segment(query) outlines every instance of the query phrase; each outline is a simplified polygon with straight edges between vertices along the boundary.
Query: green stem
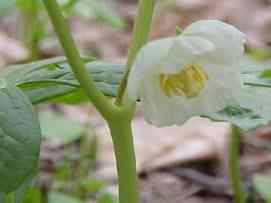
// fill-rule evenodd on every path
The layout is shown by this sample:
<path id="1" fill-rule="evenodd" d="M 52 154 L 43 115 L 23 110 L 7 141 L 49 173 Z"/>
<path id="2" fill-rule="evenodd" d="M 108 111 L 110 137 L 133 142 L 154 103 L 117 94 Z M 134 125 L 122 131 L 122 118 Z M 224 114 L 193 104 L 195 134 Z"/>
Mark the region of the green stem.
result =
<path id="1" fill-rule="evenodd" d="M 55 0 L 43 0 L 53 24 L 56 32 L 64 50 L 69 63 L 82 88 L 99 111 L 108 122 L 111 131 L 117 164 L 119 183 L 119 199 L 120 203 L 138 203 L 137 179 L 136 168 L 136 164 L 131 125 L 131 121 L 134 108 L 124 106 L 118 107 L 108 101 L 104 95 L 99 91 L 96 88 L 92 79 L 87 75 L 89 75 L 86 70 L 73 41 L 67 25 L 59 7 Z M 139 13 L 136 23 L 133 37 L 132 46 L 129 52 L 129 56 L 127 64 L 127 70 L 119 92 L 117 103 L 121 103 L 126 87 L 128 75 L 134 59 L 138 51 L 147 40 L 148 33 L 149 33 L 154 4 L 154 0 L 140 0 Z"/>
<path id="2" fill-rule="evenodd" d="M 126 66 L 126 71 L 123 79 L 119 87 L 118 94 L 116 101 L 117 104 L 121 104 L 125 93 L 129 74 L 136 56 L 138 52 L 143 45 L 147 42 L 151 26 L 153 13 L 154 10 L 155 0 L 140 0 L 139 4 L 138 13 L 135 23 L 131 45 L 130 50 L 129 48 L 128 58 Z"/>
<path id="3" fill-rule="evenodd" d="M 126 118 L 120 118 L 109 124 L 112 137 L 115 151 L 115 155 L 117 164 L 118 175 L 119 191 L 119 203 L 138 203 L 139 201 L 137 185 L 136 161 L 135 156 L 133 139 L 131 127 L 131 123 L 130 119 Z"/>
<path id="4" fill-rule="evenodd" d="M 53 25 L 56 33 L 64 50 L 65 54 L 70 65 L 83 90 L 98 110 L 106 120 L 110 120 L 115 110 L 117 110 L 113 105 L 96 87 L 92 79 L 87 71 L 83 62 L 80 57 L 78 50 L 77 50 L 69 29 L 67 24 L 63 16 L 60 8 L 56 0 L 43 0 L 43 2 L 51 19 Z"/>
<path id="5" fill-rule="evenodd" d="M 22 0 L 18 0 L 20 1 L 16 1 L 17 7 L 19 10 L 21 14 L 22 23 L 21 27 L 22 33 L 22 38 L 25 45 L 28 50 L 29 54 L 28 59 L 29 61 L 36 60 L 39 58 L 40 54 L 39 47 L 39 43 L 42 37 L 44 24 L 41 22 L 40 13 L 40 2 L 36 0 L 27 0 L 26 3 Z"/>
<path id="6" fill-rule="evenodd" d="M 38 11 L 22 11 L 23 29 L 23 40 L 29 52 L 29 61 L 36 60 L 40 57 L 39 44 L 39 42 L 41 38 L 41 26 L 39 20 Z"/>
<path id="7" fill-rule="evenodd" d="M 245 197 L 242 188 L 242 186 L 240 174 L 239 152 L 240 140 L 241 136 L 240 135 L 240 130 L 238 127 L 234 126 L 232 126 L 232 130 L 230 139 L 229 150 L 229 176 L 232 187 L 235 203 L 245 203 Z"/>
<path id="8" fill-rule="evenodd" d="M 5 194 L 4 201 L 4 203 L 14 203 L 14 193 L 7 193 L 9 194 Z"/>

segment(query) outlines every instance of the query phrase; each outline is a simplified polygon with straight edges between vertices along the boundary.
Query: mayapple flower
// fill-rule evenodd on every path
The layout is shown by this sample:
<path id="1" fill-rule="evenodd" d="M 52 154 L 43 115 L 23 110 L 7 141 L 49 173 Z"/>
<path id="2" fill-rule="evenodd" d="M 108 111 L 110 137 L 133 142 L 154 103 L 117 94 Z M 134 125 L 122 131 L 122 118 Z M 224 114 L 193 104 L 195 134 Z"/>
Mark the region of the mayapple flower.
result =
<path id="1" fill-rule="evenodd" d="M 194 23 L 187 27 L 179 36 L 153 41 L 147 44 L 139 51 L 130 73 L 127 86 L 128 98 L 133 101 L 141 100 L 143 106 L 145 119 L 150 123 L 160 127 L 181 124 L 191 117 L 218 111 L 229 105 L 236 104 L 241 86 L 238 64 L 244 53 L 244 48 L 245 38 L 244 34 L 234 27 L 228 24 L 215 20 L 202 20 Z"/>

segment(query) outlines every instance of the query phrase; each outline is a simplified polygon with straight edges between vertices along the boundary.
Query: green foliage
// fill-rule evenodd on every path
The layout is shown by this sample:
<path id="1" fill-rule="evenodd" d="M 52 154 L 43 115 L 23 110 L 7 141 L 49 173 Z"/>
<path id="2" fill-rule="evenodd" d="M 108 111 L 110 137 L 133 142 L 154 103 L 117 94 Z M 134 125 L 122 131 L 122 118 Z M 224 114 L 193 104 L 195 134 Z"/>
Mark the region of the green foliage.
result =
<path id="1" fill-rule="evenodd" d="M 28 95 L 33 104 L 49 101 L 75 103 L 81 102 L 85 100 L 78 83 L 65 59 L 66 58 L 61 57 L 45 60 L 23 65 L 18 65 L 8 68 L 8 71 L 3 76 L 14 83 L 24 91 L 26 95 Z M 107 96 L 115 96 L 120 79 L 121 79 L 123 70 L 121 65 L 113 64 L 101 61 L 95 61 L 91 58 L 89 59 L 85 59 L 86 67 L 88 71 L 93 78 L 97 87 Z"/>
<path id="2" fill-rule="evenodd" d="M 270 99 L 271 89 L 270 90 L 271 84 L 270 70 L 271 65 L 270 61 L 256 61 L 245 57 L 238 68 L 241 69 L 241 80 L 243 84 L 239 98 L 236 105 L 229 106 L 222 110 L 218 112 L 207 115 L 211 119 L 219 121 L 228 121 L 236 125 L 244 130 L 250 130 L 267 124 L 271 121 L 271 117 L 269 112 L 271 111 L 270 105 L 271 101 Z"/>
<path id="3" fill-rule="evenodd" d="M 50 112 L 44 112 L 40 114 L 40 122 L 42 134 L 42 136 L 50 140 L 52 140 L 56 142 L 59 141 L 64 144 L 68 144 L 78 139 L 83 135 L 84 131 L 84 127 L 80 122 L 69 119 L 60 114 L 58 114 Z"/>
<path id="4" fill-rule="evenodd" d="M 81 102 L 86 101 L 86 97 L 83 93 L 69 66 L 63 56 L 51 59 L 38 61 L 33 63 L 13 66 L 7 69 L 3 76 L 23 90 L 26 95 L 28 95 L 33 104 L 45 102 L 62 102 L 75 104 Z M 269 112 L 270 101 L 266 95 L 270 94 L 271 81 L 270 72 L 270 63 L 262 63 L 246 58 L 240 66 L 242 73 L 241 78 L 244 85 L 239 100 L 236 105 L 229 106 L 221 111 L 204 115 L 214 120 L 221 121 L 230 121 L 244 130 L 252 129 L 267 124 L 271 119 Z M 117 93 L 117 88 L 123 75 L 123 70 L 122 65 L 113 64 L 102 61 L 96 61 L 92 58 L 84 58 L 85 63 L 88 71 L 94 80 L 96 85 L 105 95 L 114 97 Z"/>
<path id="5" fill-rule="evenodd" d="M 268 69 L 261 71 L 245 72 L 242 74 L 242 78 L 244 85 L 248 86 L 257 87 L 263 87 L 270 88 L 271 86 L 271 69 Z"/>
<path id="6" fill-rule="evenodd" d="M 40 203 L 42 202 L 41 193 L 39 189 L 31 187 L 32 188 L 28 188 L 23 197 L 21 201 L 17 202 L 20 203 Z"/>
<path id="7" fill-rule="evenodd" d="M 267 203 L 271 203 L 271 176 L 257 175 L 255 175 L 253 179 L 254 186 L 259 194 L 261 195 L 266 202 Z"/>
<path id="8" fill-rule="evenodd" d="M 59 0 L 65 13 L 69 14 L 70 15 L 75 15 L 80 16 L 87 19 L 94 19 L 101 22 L 115 27 L 124 28 L 126 24 L 105 2 L 105 0 Z"/>
<path id="9" fill-rule="evenodd" d="M 33 111 L 31 103 L 25 95 L 16 87 L 9 84 L 6 80 L 1 80 L 0 83 L 0 150 L 0 158 L 1 162 L 0 167 L 0 192 L 10 192 L 16 190 L 29 176 L 35 172 L 37 165 L 40 147 L 40 130 L 38 121 Z"/>
<path id="10" fill-rule="evenodd" d="M 32 180 L 33 174 L 31 174 L 31 176 L 26 179 L 16 190 L 12 192 L 14 195 L 14 203 L 22 203 L 23 198 L 26 196 L 28 189 L 32 187 L 33 184 L 32 183 L 33 181 Z M 6 193 L 1 193 L 0 191 L 0 203 L 4 202 L 4 194 Z M 40 202 L 36 202 L 34 203 L 38 203 Z"/>
<path id="11" fill-rule="evenodd" d="M 81 181 L 80 184 L 81 189 L 84 189 L 82 190 L 89 192 L 87 193 L 93 194 L 97 193 L 102 190 L 103 190 L 104 186 L 105 188 L 105 183 L 102 182 L 98 180 L 90 179 L 85 179 Z"/>
<path id="12" fill-rule="evenodd" d="M 116 199 L 111 195 L 113 194 L 107 193 L 103 193 L 99 195 L 97 199 L 97 203 L 117 203 Z"/>
<path id="13" fill-rule="evenodd" d="M 33 182 L 34 176 L 35 176 L 37 172 L 35 170 L 20 186 L 16 189 L 17 190 L 13 192 L 15 196 L 15 203 L 21 203 L 23 198 L 24 198 L 27 193 L 27 191 L 33 187 Z M 37 168 L 36 169 L 37 171 Z"/>
<path id="14" fill-rule="evenodd" d="M 176 27 L 176 35 L 181 35 L 183 31 L 183 29 L 181 27 L 177 26 Z"/>
<path id="15" fill-rule="evenodd" d="M 71 197 L 62 193 L 53 192 L 49 194 L 49 203 L 84 203 L 81 200 Z"/>
<path id="16" fill-rule="evenodd" d="M 41 4 L 40 0 L 16 0 L 16 6 L 19 10 L 29 12 L 37 11 L 39 8 Z"/>
<path id="17" fill-rule="evenodd" d="M 232 123 L 244 130 L 248 130 L 256 128 L 263 125 L 267 124 L 267 120 L 263 118 L 254 111 L 251 109 L 245 108 L 238 105 L 234 106 L 229 106 L 222 110 L 215 113 L 211 113 L 205 116 L 217 121 L 227 121 Z"/>

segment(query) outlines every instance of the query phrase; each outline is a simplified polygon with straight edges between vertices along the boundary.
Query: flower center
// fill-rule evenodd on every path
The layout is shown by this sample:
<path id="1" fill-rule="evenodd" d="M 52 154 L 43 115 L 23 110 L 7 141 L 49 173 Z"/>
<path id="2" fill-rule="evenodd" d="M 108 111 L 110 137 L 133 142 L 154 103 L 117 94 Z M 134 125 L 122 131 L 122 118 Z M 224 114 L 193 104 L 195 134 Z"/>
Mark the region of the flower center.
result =
<path id="1" fill-rule="evenodd" d="M 187 98 L 191 98 L 197 96 L 201 91 L 204 87 L 205 81 L 208 80 L 208 76 L 201 66 L 200 66 L 196 64 L 188 64 L 179 73 L 173 74 L 161 74 L 160 77 L 160 88 L 163 93 L 167 96 L 170 97 L 175 95 L 176 96 L 186 96 Z"/>

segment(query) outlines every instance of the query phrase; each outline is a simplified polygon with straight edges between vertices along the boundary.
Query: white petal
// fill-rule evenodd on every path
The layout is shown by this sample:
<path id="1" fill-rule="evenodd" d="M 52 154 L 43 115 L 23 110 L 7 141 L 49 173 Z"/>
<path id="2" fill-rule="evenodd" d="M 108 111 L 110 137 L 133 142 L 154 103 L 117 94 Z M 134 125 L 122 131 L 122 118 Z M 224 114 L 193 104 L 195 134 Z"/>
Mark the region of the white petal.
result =
<path id="1" fill-rule="evenodd" d="M 143 106 L 145 120 L 149 123 L 159 127 L 168 126 L 173 125 L 177 123 L 183 123 L 186 119 L 188 117 L 185 112 L 189 109 L 186 106 L 187 104 L 182 97 L 174 97 L 170 98 L 164 95 L 160 90 L 157 84 L 153 83 L 150 84 L 146 84 L 146 86 L 142 89 L 140 98 L 141 98 Z"/>
<path id="2" fill-rule="evenodd" d="M 244 51 L 245 35 L 233 26 L 230 25 L 217 20 L 202 20 L 194 23 L 189 26 L 183 31 L 182 36 L 199 36 L 214 43 L 216 45 L 216 49 L 211 53 L 210 57 L 213 62 L 231 64 L 236 62 L 243 55 Z"/>
<path id="3" fill-rule="evenodd" d="M 185 65 L 193 63 L 203 57 L 210 53 L 214 52 L 215 48 L 215 45 L 210 41 L 198 36 L 193 37 L 185 36 L 175 37 L 174 42 L 169 50 L 167 55 L 162 59 L 160 66 L 161 71 L 164 73 L 170 74 L 180 72 L 181 69 L 185 67 Z"/>
<path id="4" fill-rule="evenodd" d="M 149 77 L 153 75 L 158 70 L 155 70 L 163 57 L 167 54 L 173 42 L 173 38 L 165 38 L 167 39 L 158 40 L 150 42 L 143 47 L 139 52 L 136 58 L 130 73 L 127 86 L 128 97 L 133 100 L 137 100 L 139 95 L 139 91 L 142 87 L 142 81 L 145 77 Z"/>
<path id="5" fill-rule="evenodd" d="M 240 96 L 241 84 L 239 73 L 235 71 L 235 72 L 231 71 L 231 68 L 216 65 L 212 64 L 202 65 L 208 75 L 209 79 L 206 83 L 204 88 L 200 94 L 196 97 L 191 100 L 191 105 L 195 106 L 199 106 L 201 109 L 198 110 L 200 115 L 211 113 L 221 110 L 228 105 L 232 105 L 237 104 L 238 97 Z"/>
<path id="6" fill-rule="evenodd" d="M 159 89 L 158 79 L 153 78 L 143 83 L 143 87 L 140 92 L 140 96 L 143 106 L 145 119 L 150 123 L 159 127 L 175 125 L 180 125 L 190 118 L 194 116 L 207 115 L 205 114 L 216 112 L 223 109 L 228 105 L 232 105 L 237 103 L 238 97 L 240 94 L 241 83 L 240 78 L 236 72 L 229 71 L 226 67 L 217 67 L 217 65 L 209 65 L 208 66 L 204 65 L 204 69 L 209 75 L 209 79 L 206 83 L 204 88 L 198 96 L 193 98 L 188 98 L 180 96 L 167 97 Z"/>

